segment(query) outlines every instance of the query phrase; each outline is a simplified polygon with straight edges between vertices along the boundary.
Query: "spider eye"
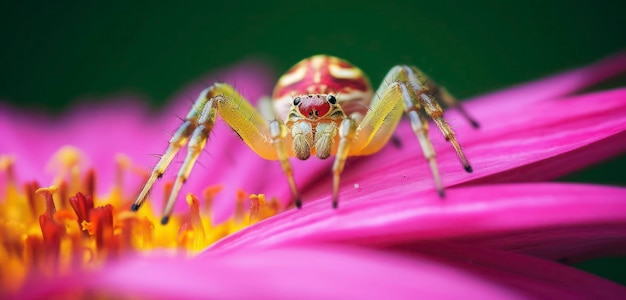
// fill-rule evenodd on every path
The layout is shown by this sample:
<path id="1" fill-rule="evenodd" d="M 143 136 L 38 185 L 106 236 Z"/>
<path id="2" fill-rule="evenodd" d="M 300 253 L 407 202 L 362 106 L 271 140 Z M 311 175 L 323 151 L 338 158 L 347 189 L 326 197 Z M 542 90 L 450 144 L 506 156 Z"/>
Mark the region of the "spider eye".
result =
<path id="1" fill-rule="evenodd" d="M 328 95 L 327 100 L 332 104 L 336 104 L 337 100 L 335 96 L 333 95 Z"/>
<path id="2" fill-rule="evenodd" d="M 298 106 L 301 102 L 301 101 L 300 97 L 296 97 L 295 99 L 294 97 L 293 104 L 294 106 Z"/>

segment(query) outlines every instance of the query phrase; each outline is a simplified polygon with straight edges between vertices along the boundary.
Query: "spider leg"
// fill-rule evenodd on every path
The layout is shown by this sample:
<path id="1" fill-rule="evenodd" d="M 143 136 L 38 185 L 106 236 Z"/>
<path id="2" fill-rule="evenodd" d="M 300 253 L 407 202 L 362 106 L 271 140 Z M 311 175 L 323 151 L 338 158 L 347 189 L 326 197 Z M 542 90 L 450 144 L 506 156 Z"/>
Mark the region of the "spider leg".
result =
<path id="1" fill-rule="evenodd" d="M 444 136 L 446 140 L 450 142 L 455 150 L 465 170 L 470 174 L 473 170 L 462 149 L 456 138 L 453 130 L 451 127 L 443 117 L 443 111 L 441 107 L 433 96 L 427 84 L 429 80 L 421 71 L 414 67 L 400 66 L 400 73 L 405 73 L 412 91 L 417 99 L 414 103 L 417 106 L 421 105 L 426 113 L 436 124 Z M 474 121 L 470 117 L 470 122 Z M 449 100 L 454 98 L 450 96 Z M 473 122 L 478 125 L 476 121 Z"/>
<path id="2" fill-rule="evenodd" d="M 185 122 L 172 138 L 170 145 L 161 159 L 152 172 L 150 177 L 131 209 L 136 211 L 144 201 L 155 180 L 161 176 L 178 150 L 188 142 L 188 150 L 187 155 L 178 173 L 163 211 L 162 224 L 167 224 L 177 197 L 182 185 L 187 179 L 196 161 L 206 144 L 209 135 L 214 126 L 218 114 L 238 135 L 251 149 L 264 159 L 280 161 L 289 183 L 296 203 L 301 202 L 295 183 L 285 144 L 286 131 L 281 121 L 274 120 L 269 122 L 256 112 L 252 105 L 247 101 L 230 85 L 217 83 L 202 91 L 188 115 Z"/>
<path id="3" fill-rule="evenodd" d="M 433 176 L 435 185 L 440 197 L 444 197 L 445 195 L 438 168 L 436 161 L 436 156 L 432 143 L 428 137 L 428 123 L 421 111 L 421 107 L 409 91 L 407 85 L 400 85 L 402 93 L 402 97 L 405 103 L 405 111 L 408 116 L 415 134 L 418 139 L 424 155 L 428 162 Z"/>
<path id="4" fill-rule="evenodd" d="M 434 95 L 436 99 L 440 99 L 448 108 L 456 108 L 463 117 L 470 123 L 473 128 L 479 128 L 480 124 L 472 117 L 469 114 L 465 109 L 456 99 L 453 95 L 449 93 L 445 87 L 439 86 L 429 79 L 427 82 L 427 85 L 432 95 Z"/>
<path id="5" fill-rule="evenodd" d="M 297 208 L 301 208 L 302 204 L 295 182 L 293 175 L 293 170 L 289 161 L 288 160 L 289 156 L 286 143 L 287 129 L 282 121 L 278 121 L 272 103 L 271 98 L 267 97 L 262 97 L 257 104 L 257 110 L 262 117 L 270 122 L 270 134 L 274 147 L 282 168 L 287 177 L 290 188 Z"/>
<path id="6" fill-rule="evenodd" d="M 194 165 L 205 146 L 209 135 L 214 126 L 216 117 L 215 110 L 212 108 L 214 99 L 210 99 L 204 106 L 199 119 L 198 118 L 197 126 L 194 130 L 189 141 L 188 146 L 187 155 L 179 171 L 165 206 L 163 210 L 161 222 L 163 224 L 167 224 L 178 194 L 183 184 L 187 179 Z"/>
<path id="7" fill-rule="evenodd" d="M 357 122 L 352 118 L 350 117 L 343 120 L 339 128 L 339 133 L 340 139 L 332 169 L 333 173 L 333 193 L 332 204 L 333 208 L 338 208 L 338 195 L 340 180 L 340 176 L 344 168 L 345 162 L 348 156 L 349 150 L 353 140 L 356 134 L 357 128 Z"/>
<path id="8" fill-rule="evenodd" d="M 181 125 L 170 139 L 168 147 L 154 168 L 140 193 L 131 207 L 131 211 L 137 211 L 145 201 L 152 187 L 157 179 L 161 178 L 167 168 L 177 153 L 186 143 L 197 125 L 198 119 L 206 103 L 206 98 L 200 96 L 188 113 L 183 124 Z"/>
<path id="9" fill-rule="evenodd" d="M 271 142 L 274 147 L 277 157 L 280 162 L 282 168 L 287 177 L 288 183 L 292 192 L 295 204 L 297 208 L 302 208 L 302 202 L 298 192 L 293 174 L 293 169 L 288 159 L 289 155 L 287 149 L 286 138 L 287 134 L 287 130 L 283 122 L 278 120 L 274 120 L 270 122 L 270 130 Z"/>
<path id="10" fill-rule="evenodd" d="M 428 125 L 426 115 L 432 118 L 448 141 L 452 143 L 466 171 L 471 173 L 472 169 L 457 140 L 452 129 L 443 118 L 443 113 L 441 108 L 430 93 L 425 83 L 426 78 L 421 72 L 416 74 L 410 66 L 396 66 L 390 70 L 377 91 L 370 110 L 356 128 L 354 138 L 350 140 L 350 134 L 344 134 L 346 138 L 345 144 L 349 145 L 349 150 L 341 150 L 341 141 L 337 155 L 334 170 L 336 175 L 334 184 L 335 188 L 333 202 L 337 201 L 338 187 L 338 177 L 343 167 L 343 162 L 347 156 L 358 155 L 368 155 L 379 151 L 391 138 L 404 111 L 408 117 L 415 135 L 419 142 L 423 153 L 429 164 L 436 188 L 440 196 L 444 196 L 443 185 L 440 178 L 434 149 L 428 135 Z"/>
<path id="11" fill-rule="evenodd" d="M 257 110 L 259 113 L 264 118 L 269 121 L 277 119 L 273 106 L 272 101 L 270 97 L 265 96 L 260 99 L 259 100 L 257 104 Z"/>
<path id="12" fill-rule="evenodd" d="M 333 166 L 333 194 L 332 203 L 334 208 L 338 208 L 338 194 L 339 190 L 340 176 L 344 168 L 345 162 L 348 156 L 363 155 L 373 154 L 378 151 L 386 144 L 393 134 L 398 123 L 402 116 L 403 106 L 401 99 L 395 91 L 399 88 L 399 83 L 393 83 L 389 87 L 385 87 L 384 92 L 376 94 L 382 96 L 373 102 L 370 111 L 364 116 L 354 114 L 343 120 L 339 128 L 339 141 Z"/>

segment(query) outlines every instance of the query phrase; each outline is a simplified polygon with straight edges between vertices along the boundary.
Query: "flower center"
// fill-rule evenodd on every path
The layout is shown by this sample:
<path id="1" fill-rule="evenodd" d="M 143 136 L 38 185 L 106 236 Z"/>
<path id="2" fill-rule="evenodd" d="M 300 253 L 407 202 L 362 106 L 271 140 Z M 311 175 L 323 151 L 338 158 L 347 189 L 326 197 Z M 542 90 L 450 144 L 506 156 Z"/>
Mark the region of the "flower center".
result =
<path id="1" fill-rule="evenodd" d="M 41 188 L 37 182 L 18 183 L 15 173 L 15 160 L 8 156 L 0 156 L 0 189 L 0 193 L 4 193 L 4 199 L 0 204 L 0 289 L 7 291 L 17 291 L 28 277 L 41 276 L 47 277 L 65 274 L 78 268 L 87 269 L 97 268 L 105 263 L 128 255 L 147 254 L 156 249 L 191 255 L 200 251 L 221 238 L 279 212 L 280 206 L 276 199 L 266 202 L 264 195 L 250 195 L 240 190 L 236 197 L 236 209 L 234 215 L 224 223 L 214 224 L 211 220 L 211 204 L 214 197 L 221 189 L 220 185 L 206 188 L 200 198 L 192 194 L 187 195 L 188 212 L 174 214 L 167 226 L 158 225 L 158 217 L 154 215 L 148 201 L 147 206 L 137 213 L 129 212 L 132 197 L 126 197 L 123 188 L 123 174 L 128 172 L 145 175 L 149 172 L 133 165 L 127 157 L 121 156 L 117 158 L 117 179 L 114 187 L 107 195 L 94 195 L 96 172 L 92 170 L 85 171 L 83 166 L 85 159 L 78 149 L 63 146 L 53 157 L 49 165 L 54 169 L 57 176 L 52 186 Z M 165 183 L 165 189 L 171 188 L 171 183 Z"/>

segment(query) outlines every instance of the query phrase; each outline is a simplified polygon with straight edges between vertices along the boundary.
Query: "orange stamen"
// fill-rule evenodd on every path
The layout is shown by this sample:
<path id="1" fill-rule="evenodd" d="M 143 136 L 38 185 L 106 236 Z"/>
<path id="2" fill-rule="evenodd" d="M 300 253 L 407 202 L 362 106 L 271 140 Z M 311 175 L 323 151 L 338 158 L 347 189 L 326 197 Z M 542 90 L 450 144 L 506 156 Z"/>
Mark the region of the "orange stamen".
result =
<path id="1" fill-rule="evenodd" d="M 45 200 L 45 204 L 46 210 L 51 221 L 54 217 L 55 212 L 56 214 L 56 208 L 54 202 L 54 200 L 52 194 L 58 190 L 59 189 L 55 186 L 50 186 L 52 187 L 44 188 L 40 188 L 36 190 L 36 194 L 43 195 Z"/>
<path id="2" fill-rule="evenodd" d="M 70 204 L 78 218 L 77 220 L 79 225 L 84 221 L 90 221 L 89 216 L 91 210 L 94 209 L 94 204 L 93 200 L 91 196 L 85 196 L 79 192 L 73 197 L 69 199 Z"/>
<path id="3" fill-rule="evenodd" d="M 237 192 L 236 198 L 235 219 L 239 222 L 240 222 L 245 219 L 244 218 L 245 213 L 248 208 L 248 204 L 247 206 L 248 201 L 247 200 L 249 197 L 247 193 L 240 189 L 238 189 Z"/>
<path id="4" fill-rule="evenodd" d="M 90 222 L 93 226 L 93 234 L 95 238 L 96 244 L 97 249 L 104 250 L 106 243 L 112 241 L 113 235 L 113 209 L 112 205 L 108 204 L 102 207 L 97 207 L 90 210 L 89 214 L 89 218 Z"/>
<path id="5" fill-rule="evenodd" d="M 95 183 L 96 177 L 95 170 L 91 169 L 87 172 L 84 184 L 88 196 L 92 196 L 95 195 L 95 188 L 96 184 Z"/>
<path id="6" fill-rule="evenodd" d="M 34 218 L 37 216 L 38 212 L 38 207 L 36 199 L 36 192 L 39 188 L 39 184 L 36 182 L 30 182 L 25 184 L 25 188 L 29 206 L 32 217 Z"/>

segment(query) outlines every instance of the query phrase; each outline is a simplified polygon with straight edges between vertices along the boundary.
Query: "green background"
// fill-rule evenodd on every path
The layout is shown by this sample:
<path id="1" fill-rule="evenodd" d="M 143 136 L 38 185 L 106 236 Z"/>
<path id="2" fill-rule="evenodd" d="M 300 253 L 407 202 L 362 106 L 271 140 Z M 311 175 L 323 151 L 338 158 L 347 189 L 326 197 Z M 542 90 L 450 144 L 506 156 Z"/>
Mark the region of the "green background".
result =
<path id="1" fill-rule="evenodd" d="M 402 63 L 416 64 L 462 99 L 589 63 L 626 48 L 626 4 L 622 1 L 522 1 L 515 3 L 508 1 L 387 1 L 370 4 L 366 1 L 260 1 L 256 3 L 224 0 L 225 2 L 199 2 L 191 4 L 157 4 L 153 1 L 83 3 L 79 4 L 7 2 L 0 4 L 0 99 L 23 109 L 60 113 L 82 97 L 103 98 L 126 93 L 143 95 L 157 109 L 186 84 L 213 69 L 227 66 L 246 58 L 261 58 L 275 66 L 277 72 L 284 70 L 300 59 L 313 54 L 328 53 L 347 58 L 367 72 L 373 82 L 379 82 L 392 65 Z M 562 180 L 607 183 L 625 186 L 626 155 L 611 161 Z M 626 258 L 612 258 L 583 263 L 581 267 L 626 285 Z"/>

